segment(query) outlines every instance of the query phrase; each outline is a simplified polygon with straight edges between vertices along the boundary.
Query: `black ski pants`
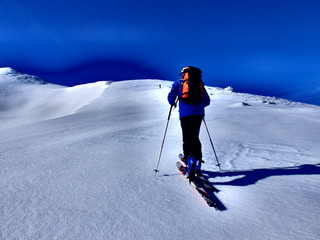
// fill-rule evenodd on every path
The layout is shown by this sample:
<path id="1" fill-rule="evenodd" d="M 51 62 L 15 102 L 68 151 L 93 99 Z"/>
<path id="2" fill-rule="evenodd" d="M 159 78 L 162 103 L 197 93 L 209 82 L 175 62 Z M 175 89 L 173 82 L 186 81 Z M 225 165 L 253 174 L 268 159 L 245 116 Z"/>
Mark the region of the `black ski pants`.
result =
<path id="1" fill-rule="evenodd" d="M 201 160 L 202 160 L 202 156 L 201 143 L 199 137 L 200 129 L 202 121 L 204 116 L 200 115 L 190 115 L 192 116 L 187 116 L 180 119 L 181 126 L 182 130 L 183 142 L 183 148 L 184 156 L 187 157 L 191 155 L 195 157 L 196 159 Z"/>

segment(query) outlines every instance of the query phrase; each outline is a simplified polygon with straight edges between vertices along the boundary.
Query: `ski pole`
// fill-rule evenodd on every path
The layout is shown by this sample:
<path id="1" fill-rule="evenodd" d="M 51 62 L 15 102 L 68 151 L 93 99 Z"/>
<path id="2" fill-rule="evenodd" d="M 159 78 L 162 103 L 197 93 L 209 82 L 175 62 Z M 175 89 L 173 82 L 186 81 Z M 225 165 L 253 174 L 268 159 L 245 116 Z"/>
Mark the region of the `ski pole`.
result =
<path id="1" fill-rule="evenodd" d="M 176 107 L 177 101 L 176 101 L 175 105 L 171 105 L 169 112 L 166 126 L 163 139 L 162 142 L 160 150 L 160 152 L 158 160 L 156 169 L 154 169 L 155 175 L 155 177 L 158 171 L 159 173 L 159 170 L 158 169 L 161 157 L 164 144 L 167 131 L 168 127 L 171 114 L 171 113 L 173 109 L 173 107 Z"/>
<path id="2" fill-rule="evenodd" d="M 204 123 L 209 137 L 211 145 L 213 149 L 215 157 L 217 162 L 217 165 L 219 168 L 221 172 L 221 169 L 220 165 L 221 165 L 218 160 L 218 158 L 214 147 L 209 131 L 205 120 L 203 117 L 203 121 Z"/>

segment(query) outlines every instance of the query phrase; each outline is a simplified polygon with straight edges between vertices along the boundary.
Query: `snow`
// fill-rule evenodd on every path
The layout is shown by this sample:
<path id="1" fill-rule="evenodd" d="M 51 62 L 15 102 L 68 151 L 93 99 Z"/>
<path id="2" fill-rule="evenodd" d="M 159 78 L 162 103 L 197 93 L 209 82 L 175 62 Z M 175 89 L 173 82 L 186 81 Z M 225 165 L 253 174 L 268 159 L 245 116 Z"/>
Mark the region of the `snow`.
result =
<path id="1" fill-rule="evenodd" d="M 3 67 L 1 68 L 0 69 L 0 74 L 6 74 L 10 73 L 13 69 L 9 67 Z"/>
<path id="2" fill-rule="evenodd" d="M 173 82 L 158 80 L 136 80 L 117 82 L 100 82 L 76 86 L 71 88 L 48 84 L 15 83 L 9 84 L 0 76 L 0 93 L 0 239 L 320 239 L 320 193 L 319 189 L 320 171 L 319 150 L 320 130 L 320 107 L 313 105 L 308 105 L 270 97 L 237 93 L 207 86 L 212 101 L 206 112 L 206 120 L 223 171 L 219 172 L 206 130 L 202 125 L 201 137 L 205 162 L 203 169 L 214 186 L 220 190 L 216 195 L 222 206 L 220 212 L 210 208 L 177 170 L 175 164 L 181 149 L 181 132 L 179 123 L 178 110 L 174 110 L 171 117 L 157 177 L 152 172 L 156 165 L 169 110 L 166 98 Z"/>

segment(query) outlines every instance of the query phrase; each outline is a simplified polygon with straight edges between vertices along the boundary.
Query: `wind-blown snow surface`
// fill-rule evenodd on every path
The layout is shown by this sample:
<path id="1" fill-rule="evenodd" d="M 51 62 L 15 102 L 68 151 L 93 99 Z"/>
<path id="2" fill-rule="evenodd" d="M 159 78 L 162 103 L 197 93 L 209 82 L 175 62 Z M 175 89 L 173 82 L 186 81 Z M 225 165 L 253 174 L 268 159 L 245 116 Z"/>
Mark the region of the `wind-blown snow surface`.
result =
<path id="1" fill-rule="evenodd" d="M 8 68 L 0 68 L 0 119 L 1 123 L 6 125 L 6 127 L 21 124 L 60 117 L 74 113 L 89 102 L 99 97 L 103 92 L 106 86 L 106 82 L 97 82 L 93 84 L 82 85 L 66 88 L 59 85 L 47 84 L 42 80 L 34 76 L 19 73 L 12 69 Z"/>
<path id="2" fill-rule="evenodd" d="M 223 171 L 218 171 L 212 149 L 204 126 L 201 133 L 205 163 L 203 168 L 210 180 L 220 191 L 216 195 L 221 202 L 221 210 L 217 211 L 208 207 L 198 194 L 177 171 L 175 163 L 181 150 L 181 134 L 177 109 L 172 113 L 160 165 L 160 172 L 156 178 L 153 171 L 156 165 L 169 110 L 166 98 L 172 82 L 156 80 L 137 80 L 110 83 L 102 82 L 68 88 L 47 84 L 43 85 L 26 83 L 12 86 L 4 95 L 1 91 L 0 126 L 0 239 L 320 239 L 319 217 L 320 213 L 320 159 L 320 107 L 259 96 L 235 93 L 211 87 L 207 88 L 212 100 L 211 105 L 206 110 L 206 119 Z M 6 84 L 0 77 L 0 83 L 3 88 Z M 243 101 L 251 106 L 244 106 Z"/>

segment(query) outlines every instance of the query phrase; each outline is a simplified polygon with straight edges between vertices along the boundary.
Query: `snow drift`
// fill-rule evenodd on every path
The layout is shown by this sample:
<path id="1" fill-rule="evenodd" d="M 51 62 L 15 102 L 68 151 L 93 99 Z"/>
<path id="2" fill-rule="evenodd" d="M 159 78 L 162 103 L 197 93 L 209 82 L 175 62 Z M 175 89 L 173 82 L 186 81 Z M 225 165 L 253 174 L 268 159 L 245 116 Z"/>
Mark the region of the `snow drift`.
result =
<path id="1" fill-rule="evenodd" d="M 99 82 L 71 87 L 65 87 L 57 85 L 49 84 L 37 77 L 24 74 L 22 74 L 10 68 L 2 68 L 0 71 L 0 123 L 10 126 L 20 123 L 27 123 L 51 119 L 60 117 L 75 113 L 78 110 L 100 96 L 107 86 L 107 82 Z"/>

